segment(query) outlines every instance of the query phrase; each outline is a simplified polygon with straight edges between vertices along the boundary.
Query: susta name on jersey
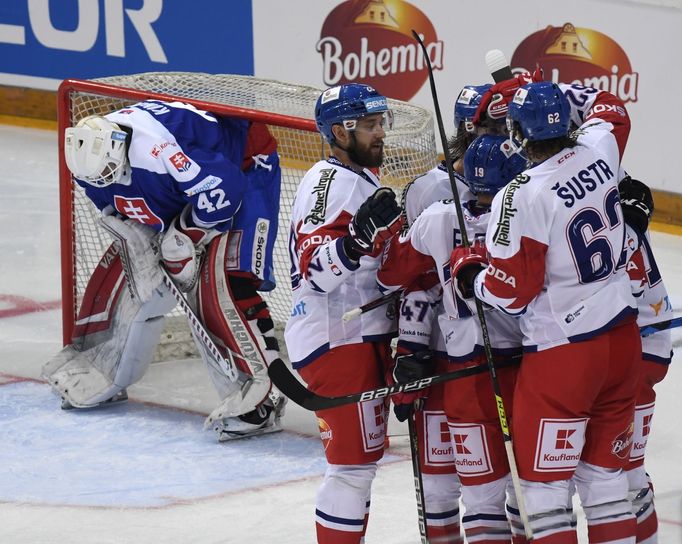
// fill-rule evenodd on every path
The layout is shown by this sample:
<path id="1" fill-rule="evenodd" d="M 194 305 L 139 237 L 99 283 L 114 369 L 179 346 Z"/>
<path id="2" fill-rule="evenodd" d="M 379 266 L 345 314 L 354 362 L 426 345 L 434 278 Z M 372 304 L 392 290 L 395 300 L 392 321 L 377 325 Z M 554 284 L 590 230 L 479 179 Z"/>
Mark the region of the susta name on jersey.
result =
<path id="1" fill-rule="evenodd" d="M 587 193 L 595 190 L 598 185 L 602 185 L 607 181 L 613 178 L 614 174 L 604 160 L 600 159 L 581 170 L 569 180 L 556 183 L 551 189 L 556 192 L 557 196 L 565 200 L 564 204 L 567 208 L 571 208 L 575 204 L 576 200 L 580 200 L 585 197 Z"/>

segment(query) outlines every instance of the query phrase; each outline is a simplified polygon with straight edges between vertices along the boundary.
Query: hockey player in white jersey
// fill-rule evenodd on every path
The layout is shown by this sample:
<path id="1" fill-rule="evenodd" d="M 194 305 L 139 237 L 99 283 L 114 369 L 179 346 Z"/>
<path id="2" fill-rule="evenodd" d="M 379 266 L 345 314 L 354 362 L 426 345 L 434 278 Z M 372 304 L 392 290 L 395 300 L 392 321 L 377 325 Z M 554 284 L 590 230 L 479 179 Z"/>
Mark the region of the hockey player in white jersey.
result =
<path id="1" fill-rule="evenodd" d="M 672 356 L 671 330 L 663 330 L 642 338 L 642 353 L 641 370 L 635 410 L 633 441 L 629 462 L 626 470 L 633 510 L 637 520 L 637 544 L 654 544 L 658 542 L 657 535 L 658 523 L 654 502 L 654 488 L 645 469 L 645 452 L 654 414 L 656 394 L 654 386 L 666 376 Z M 638 307 L 637 323 L 641 327 L 673 317 L 673 309 L 653 253 L 648 233 L 648 224 L 654 210 L 654 202 L 649 188 L 639 180 L 627 176 L 619 182 L 620 198 L 626 224 L 626 246 L 629 256 L 627 268 Z"/>
<path id="2" fill-rule="evenodd" d="M 468 85 L 462 88 L 455 102 L 454 109 L 454 134 L 448 141 L 448 145 L 458 193 L 463 201 L 474 199 L 464 178 L 463 156 L 466 150 L 478 133 L 490 132 L 494 133 L 498 131 L 499 123 L 488 122 L 485 127 L 474 127 L 473 120 L 482 96 L 492 85 Z M 401 205 L 403 209 L 403 230 L 406 231 L 420 213 L 435 201 L 452 198 L 452 191 L 446 165 L 443 161 L 434 168 L 408 183 L 403 190 L 401 198 Z"/>
<path id="3" fill-rule="evenodd" d="M 621 159 L 631 124 L 622 101 L 606 92 L 577 86 L 562 88 L 548 82 L 525 85 L 517 90 L 509 104 L 508 121 L 510 131 L 534 164 L 495 196 L 492 207 L 492 223 L 486 238 L 487 257 L 460 246 L 452 252 L 453 273 L 462 291 L 473 292 L 481 301 L 519 318 L 524 336 L 524 355 L 514 395 L 514 418 L 522 425 L 513 425 L 514 443 L 525 502 L 536 543 L 576 542 L 576 534 L 566 505 L 570 478 L 575 482 L 587 520 L 590 543 L 634 543 L 636 526 L 628 496 L 628 485 L 625 473 L 632 441 L 634 408 L 641 344 L 635 320 L 636 307 L 625 269 L 624 243 L 625 231 L 617 184 Z M 568 136 L 571 118 L 581 125 L 574 138 Z"/>
<path id="4" fill-rule="evenodd" d="M 384 385 L 384 373 L 390 361 L 389 341 L 395 330 L 395 318 L 382 307 L 347 322 L 342 320 L 343 313 L 381 296 L 375 281 L 383 242 L 400 230 L 400 210 L 392 190 L 381 187 L 375 172 L 382 164 L 385 132 L 392 119 L 386 98 L 367 85 L 347 84 L 328 89 L 321 94 L 315 107 L 317 127 L 331 147 L 331 157 L 315 164 L 302 179 L 297 191 L 292 212 L 290 242 L 292 269 L 293 311 L 285 330 L 285 339 L 292 364 L 313 391 L 325 395 L 347 394 Z M 316 500 L 316 526 L 318 543 L 363 543 L 369 512 L 371 486 L 377 467 L 377 462 L 383 455 L 386 426 L 386 409 L 382 399 L 316 412 L 328 466 Z"/>
<path id="5" fill-rule="evenodd" d="M 446 492 L 452 488 L 447 478 L 436 476 L 435 466 L 439 460 L 433 453 L 444 449 L 439 442 L 439 410 L 445 410 L 450 437 L 449 451 L 453 454 L 462 487 L 462 502 L 466 509 L 461 522 L 470 541 L 512 540 L 505 509 L 509 470 L 489 375 L 485 373 L 447 382 L 440 389 L 430 388 L 418 422 L 426 437 L 425 451 L 431 453 L 423 461 L 425 475 L 431 475 L 424 483 L 427 519 L 430 512 L 435 519 L 429 528 L 435 535 L 453 543 L 458 535 L 451 533 L 441 534 L 436 523 L 438 511 L 433 508 L 447 504 Z M 391 241 L 378 275 L 379 282 L 387 290 L 402 288 L 410 289 L 426 270 L 435 269 L 443 297 L 443 311 L 438 317 L 438 326 L 445 341 L 445 350 L 433 354 L 441 372 L 472 366 L 485 366 L 482 335 L 479 322 L 466 302 L 453 286 L 450 274 L 450 255 L 454 246 L 461 241 L 461 233 L 452 199 L 433 203 L 415 220 L 407 234 Z M 526 162 L 503 136 L 483 135 L 473 141 L 463 158 L 465 178 L 475 198 L 462 201 L 467 236 L 480 242 L 484 239 L 490 217 L 489 208 L 493 195 L 525 168 Z M 520 352 L 522 335 L 515 319 L 500 312 L 489 312 L 488 320 L 493 351 L 500 368 L 498 372 L 504 396 L 511 399 Z M 412 365 L 411 359 L 425 360 L 424 353 L 434 349 L 429 345 L 430 323 L 420 319 L 423 313 L 407 307 L 409 320 L 401 320 L 397 359 L 394 373 L 399 374 L 405 361 Z M 402 324 L 406 321 L 413 322 L 411 327 Z M 405 327 L 412 334 L 404 334 Z"/>
<path id="6" fill-rule="evenodd" d="M 223 403 L 207 419 L 221 441 L 279 430 L 279 418 L 284 405 L 267 377 L 267 364 L 278 355 L 273 325 L 267 307 L 256 291 L 274 289 L 271 251 L 276 234 L 281 174 L 275 141 L 265 125 L 236 119 L 219 118 L 184 103 L 147 100 L 106 115 L 87 117 L 65 131 L 65 160 L 76 181 L 102 213 L 101 225 L 118 239 L 105 253 L 89 282 L 80 307 L 71 344 L 45 365 L 42 374 L 63 399 L 63 408 L 89 408 L 127 398 L 126 388 L 140 379 L 147 370 L 163 327 L 164 317 L 176 302 L 162 282 L 161 260 L 178 288 L 186 293 L 206 329 L 212 333 L 227 360 L 234 356 L 238 380 L 230 379 L 198 340 L 197 345 Z M 258 244 L 260 256 L 252 251 Z"/>

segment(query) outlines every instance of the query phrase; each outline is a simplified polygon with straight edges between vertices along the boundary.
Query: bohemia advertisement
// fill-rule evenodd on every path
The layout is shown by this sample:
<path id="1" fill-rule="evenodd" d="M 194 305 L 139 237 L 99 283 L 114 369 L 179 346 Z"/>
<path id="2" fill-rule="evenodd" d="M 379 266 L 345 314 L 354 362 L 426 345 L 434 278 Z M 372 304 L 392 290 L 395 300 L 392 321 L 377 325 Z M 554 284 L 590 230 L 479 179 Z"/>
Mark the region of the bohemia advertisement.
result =
<path id="1" fill-rule="evenodd" d="M 142 72 L 175 71 L 242 74 L 322 88 L 353 81 L 371 84 L 384 94 L 433 110 L 425 58 L 412 36 L 413 29 L 421 35 L 431 61 L 444 119 L 449 120 L 452 106 L 461 86 L 492 81 L 483 62 L 487 50 L 502 49 L 515 72 L 543 67 L 546 79 L 594 86 L 615 93 L 628 104 L 633 123 L 628 155 L 628 168 L 641 170 L 655 188 L 680 192 L 672 161 L 646 161 L 647 157 L 676 155 L 676 137 L 670 128 L 658 123 L 660 104 L 676 104 L 680 76 L 667 68 L 677 64 L 670 52 L 682 49 L 682 10 L 650 6 L 633 2 L 619 3 L 579 0 L 569 3 L 528 0 L 521 15 L 516 5 L 502 0 L 488 0 L 484 5 L 428 0 L 299 0 L 290 3 L 261 0 L 210 3 L 210 17 L 206 2 L 189 3 L 166 0 L 14 0 L 0 2 L 0 85 L 55 90 L 62 78 L 91 78 Z M 659 134 L 656 143 L 645 135 Z M 198 35 L 211 39 L 196 40 Z"/>
<path id="2" fill-rule="evenodd" d="M 350 82 L 361 82 L 374 86 L 393 98 L 409 101 L 428 79 L 426 64 L 421 51 L 412 36 L 412 28 L 419 33 L 426 46 L 434 71 L 444 69 L 445 44 L 439 37 L 431 21 L 420 9 L 402 0 L 349 0 L 336 6 L 324 20 L 316 48 L 322 59 L 322 79 L 325 87 Z M 575 27 L 571 22 L 558 26 L 549 26 L 522 39 L 511 56 L 511 65 L 515 73 L 534 70 L 538 65 L 544 70 L 546 78 L 558 82 L 577 83 L 610 91 L 627 102 L 636 102 L 638 73 L 633 71 L 629 59 L 620 45 L 608 36 L 596 30 Z"/>

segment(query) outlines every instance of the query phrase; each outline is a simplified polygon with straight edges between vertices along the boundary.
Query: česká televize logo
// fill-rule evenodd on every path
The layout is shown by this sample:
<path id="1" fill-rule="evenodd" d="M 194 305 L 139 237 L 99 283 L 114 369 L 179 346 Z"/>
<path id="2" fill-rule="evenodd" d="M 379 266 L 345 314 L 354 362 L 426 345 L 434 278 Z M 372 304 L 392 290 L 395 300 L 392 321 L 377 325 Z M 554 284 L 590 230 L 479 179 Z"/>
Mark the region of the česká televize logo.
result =
<path id="1" fill-rule="evenodd" d="M 347 0 L 334 8 L 325 19 L 316 48 L 323 58 L 323 80 L 326 87 L 347 83 L 364 83 L 376 88 L 380 93 L 398 99 L 407 101 L 417 93 L 428 77 L 426 62 L 421 49 L 412 36 L 412 29 L 416 30 L 422 37 L 434 70 L 443 70 L 443 42 L 438 39 L 433 25 L 423 12 L 405 0 Z"/>
<path id="2" fill-rule="evenodd" d="M 626 103 L 637 101 L 638 83 L 639 74 L 633 70 L 629 59 L 622 47 L 610 37 L 596 30 L 576 27 L 570 22 L 558 27 L 549 26 L 528 36 L 522 40 L 512 55 L 511 64 L 514 73 L 533 71 L 538 64 L 544 71 L 544 78 L 557 83 L 578 84 L 605 90 L 617 96 Z"/>

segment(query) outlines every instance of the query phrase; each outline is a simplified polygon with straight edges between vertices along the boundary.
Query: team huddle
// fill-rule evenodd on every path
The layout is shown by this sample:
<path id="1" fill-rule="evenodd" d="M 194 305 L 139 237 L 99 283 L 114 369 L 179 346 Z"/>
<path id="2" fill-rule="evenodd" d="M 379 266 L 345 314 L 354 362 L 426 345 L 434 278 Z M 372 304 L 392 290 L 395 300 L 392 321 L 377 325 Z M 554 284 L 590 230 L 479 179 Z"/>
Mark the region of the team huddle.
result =
<path id="1" fill-rule="evenodd" d="M 385 138 L 394 121 L 387 98 L 368 85 L 346 84 L 324 90 L 314 106 L 316 124 L 332 153 L 310 168 L 298 185 L 288 236 L 294 309 L 284 332 L 290 363 L 313 393 L 328 396 L 344 395 L 467 368 L 467 376 L 390 397 L 397 419 L 412 421 L 416 430 L 425 522 L 421 536 L 430 543 L 462 543 L 499 542 L 578 543 L 572 495 L 577 494 L 586 518 L 590 543 L 651 544 L 658 541 L 652 484 L 644 468 L 644 453 L 655 402 L 654 385 L 664 378 L 672 353 L 669 330 L 641 338 L 638 327 L 664 320 L 673 313 L 652 250 L 647 229 L 654 205 L 648 186 L 630 176 L 621 162 L 631 127 L 624 103 L 606 91 L 544 81 L 540 70 L 493 84 L 464 86 L 454 105 L 454 129 L 443 163 L 407 184 L 400 200 L 380 180 Z M 286 401 L 267 378 L 267 367 L 280 356 L 268 308 L 258 292 L 274 289 L 272 250 L 276 235 L 281 174 L 276 141 L 264 124 L 218 117 L 183 103 L 148 100 L 103 116 L 87 117 L 65 132 L 65 160 L 76 181 L 102 213 L 101 223 L 116 239 L 92 274 L 78 316 L 73 341 L 43 367 L 43 375 L 62 398 L 62 408 L 91 408 L 127 399 L 126 390 L 148 370 L 166 315 L 178 302 L 165 278 L 181 292 L 222 355 L 217 357 L 194 331 L 196 345 L 222 401 L 206 421 L 222 441 L 279 431 Z M 369 518 L 372 483 L 384 451 L 389 402 L 377 399 L 316 411 L 327 464 L 315 509 L 317 540 L 323 544 L 362 543 Z M 393 292 L 393 301 L 346 321 L 344 314 Z M 513 456 L 501 418 L 503 413 L 513 436 Z M 236 373 L 226 372 L 222 357 L 233 362 Z"/>

